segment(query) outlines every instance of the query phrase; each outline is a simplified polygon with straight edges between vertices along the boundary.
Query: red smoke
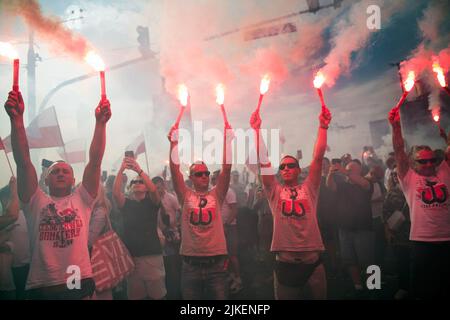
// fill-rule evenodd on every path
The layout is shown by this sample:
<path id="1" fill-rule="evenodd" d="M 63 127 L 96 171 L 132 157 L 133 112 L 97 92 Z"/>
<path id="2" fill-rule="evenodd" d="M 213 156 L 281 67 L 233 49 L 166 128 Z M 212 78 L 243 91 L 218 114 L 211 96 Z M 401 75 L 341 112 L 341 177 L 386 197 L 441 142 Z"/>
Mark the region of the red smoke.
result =
<path id="1" fill-rule="evenodd" d="M 39 3 L 35 0 L 10 0 L 5 3 L 6 10 L 10 10 L 15 14 L 23 17 L 26 23 L 41 37 L 50 42 L 51 46 L 54 51 L 60 51 L 62 50 L 69 54 L 73 55 L 81 61 L 90 49 L 90 45 L 84 38 L 79 35 L 75 34 L 70 30 L 66 28 L 58 17 L 47 17 L 43 15 Z"/>

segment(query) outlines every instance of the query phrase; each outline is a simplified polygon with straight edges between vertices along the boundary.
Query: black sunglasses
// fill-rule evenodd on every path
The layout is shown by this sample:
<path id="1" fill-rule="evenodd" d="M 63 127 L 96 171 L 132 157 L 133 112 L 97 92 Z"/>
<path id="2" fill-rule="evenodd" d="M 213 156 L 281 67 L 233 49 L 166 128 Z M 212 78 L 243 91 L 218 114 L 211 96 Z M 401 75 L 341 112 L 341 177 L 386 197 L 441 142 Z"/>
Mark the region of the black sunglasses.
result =
<path id="1" fill-rule="evenodd" d="M 130 182 L 130 185 L 137 184 L 143 184 L 143 181 L 141 180 L 134 180 Z"/>
<path id="2" fill-rule="evenodd" d="M 204 175 L 208 177 L 210 176 L 210 171 L 201 171 L 193 173 L 194 176 L 197 177 L 202 177 Z"/>
<path id="3" fill-rule="evenodd" d="M 298 168 L 298 164 L 294 163 L 289 163 L 285 164 L 282 164 L 279 166 L 279 170 L 284 170 L 286 166 L 290 169 Z"/>
<path id="4" fill-rule="evenodd" d="M 414 160 L 418 163 L 423 165 L 429 163 L 434 164 L 438 161 L 437 160 L 436 158 L 432 158 L 428 159 L 420 159 Z"/>

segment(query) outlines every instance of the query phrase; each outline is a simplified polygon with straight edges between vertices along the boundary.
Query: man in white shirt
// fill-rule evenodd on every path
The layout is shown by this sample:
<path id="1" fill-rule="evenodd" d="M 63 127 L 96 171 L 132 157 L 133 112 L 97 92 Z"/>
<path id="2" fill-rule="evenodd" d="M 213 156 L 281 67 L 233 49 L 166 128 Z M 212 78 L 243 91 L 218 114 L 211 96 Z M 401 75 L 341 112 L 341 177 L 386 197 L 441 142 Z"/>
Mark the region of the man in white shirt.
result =
<path id="1" fill-rule="evenodd" d="M 399 109 L 394 107 L 389 114 L 389 118 L 393 131 L 393 143 L 397 165 L 397 169 L 400 186 L 404 194 L 410 210 L 411 224 L 410 239 L 413 243 L 412 252 L 412 286 L 414 297 L 423 299 L 442 298 L 450 298 L 450 199 L 449 195 L 450 179 L 450 151 L 449 140 L 447 144 L 446 159 L 438 167 L 436 157 L 430 146 L 417 146 L 413 148 L 409 159 L 404 148 L 404 142 L 401 130 Z"/>
<path id="2" fill-rule="evenodd" d="M 101 169 L 101 164 L 105 148 L 106 136 L 106 124 L 111 117 L 110 102 L 106 99 L 102 99 L 95 110 L 96 121 L 94 134 L 89 153 L 89 161 L 85 169 L 81 185 L 72 191 L 75 182 L 73 170 L 69 164 L 62 161 L 53 163 L 48 169 L 45 183 L 49 189 L 48 195 L 39 188 L 36 171 L 31 161 L 27 138 L 23 121 L 24 103 L 20 91 L 10 91 L 5 107 L 11 122 L 11 138 L 13 154 L 17 167 L 18 193 L 20 199 L 24 205 L 24 212 L 28 223 L 29 229 L 31 252 L 31 264 L 26 286 L 30 299 L 85 299 L 93 296 L 95 287 L 88 249 L 88 241 L 89 223 L 93 202 L 97 195 Z"/>

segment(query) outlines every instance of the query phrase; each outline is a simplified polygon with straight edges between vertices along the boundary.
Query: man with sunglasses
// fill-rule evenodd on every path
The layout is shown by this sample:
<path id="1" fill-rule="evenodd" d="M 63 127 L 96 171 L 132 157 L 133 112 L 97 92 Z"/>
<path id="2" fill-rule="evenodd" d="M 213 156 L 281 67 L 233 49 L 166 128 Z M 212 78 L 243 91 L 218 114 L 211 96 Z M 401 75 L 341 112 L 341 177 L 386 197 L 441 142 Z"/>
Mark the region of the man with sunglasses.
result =
<path id="1" fill-rule="evenodd" d="M 320 258 L 320 254 L 324 249 L 317 219 L 317 203 L 322 167 L 322 163 L 327 144 L 327 131 L 331 118 L 331 114 L 325 106 L 319 118 L 320 124 L 312 161 L 310 167 L 309 174 L 303 184 L 299 185 L 298 180 L 301 170 L 297 159 L 292 156 L 286 156 L 281 159 L 279 168 L 282 184 L 278 183 L 274 174 L 270 172 L 271 164 L 267 157 L 267 151 L 260 132 L 261 122 L 259 112 L 253 112 L 249 123 L 254 130 L 259 142 L 259 150 L 258 161 L 260 165 L 262 182 L 271 208 L 274 221 L 271 251 L 276 253 L 276 260 L 274 278 L 275 299 L 300 299 L 305 288 L 309 288 L 313 299 L 326 299 L 326 283 L 325 270 Z"/>
<path id="2" fill-rule="evenodd" d="M 409 160 L 405 150 L 405 145 L 402 134 L 400 120 L 400 113 L 398 108 L 393 108 L 388 115 L 393 131 L 392 137 L 397 165 L 397 171 L 400 185 L 410 209 L 411 224 L 410 239 L 413 243 L 412 252 L 412 286 L 414 297 L 425 299 L 450 297 L 450 197 L 449 193 L 450 183 L 450 152 L 449 141 L 447 141 L 446 161 L 444 161 L 438 166 L 435 154 L 429 146 L 417 146 L 412 148 Z"/>
<path id="3" fill-rule="evenodd" d="M 110 102 L 106 99 L 102 99 L 95 110 L 96 119 L 94 133 L 89 152 L 89 161 L 84 171 L 81 185 L 73 190 L 75 180 L 72 167 L 64 161 L 57 161 L 48 168 L 45 183 L 50 191 L 48 195 L 39 187 L 37 175 L 30 156 L 28 140 L 23 122 L 24 104 L 21 92 L 11 91 L 5 104 L 5 108 L 11 121 L 11 138 L 13 153 L 17 168 L 18 195 L 24 206 L 24 212 L 27 220 L 31 246 L 31 263 L 26 286 L 30 299 L 85 299 L 93 297 L 95 286 L 92 276 L 92 271 L 88 249 L 88 238 L 90 217 L 100 181 L 101 165 L 106 143 L 106 125 L 111 116 Z M 72 274 L 66 272 L 70 266 L 78 266 L 81 273 L 81 288 L 70 290 L 67 282 Z"/>
<path id="4" fill-rule="evenodd" d="M 158 224 L 158 214 L 161 202 L 159 193 L 155 185 L 148 176 L 141 168 L 134 158 L 126 156 L 124 159 L 114 182 L 113 195 L 119 209 L 123 217 L 123 240 L 133 259 L 135 268 L 128 279 L 127 287 L 128 299 L 133 300 L 142 300 L 147 299 L 158 300 L 162 299 L 166 296 L 165 275 L 165 271 L 161 245 L 157 230 Z M 121 189 L 122 185 L 123 173 L 126 169 L 133 171 L 138 175 L 131 180 L 129 187 L 130 192 L 127 199 Z"/>
<path id="5" fill-rule="evenodd" d="M 187 187 L 180 171 L 180 162 L 178 156 L 178 125 L 173 126 L 168 135 L 170 146 L 170 169 L 175 192 L 182 207 L 181 226 L 181 241 L 180 254 L 183 260 L 182 267 L 182 291 L 183 299 L 192 300 L 208 299 L 215 300 L 223 300 L 228 298 L 227 268 L 228 264 L 226 243 L 220 210 L 224 201 L 230 184 L 231 164 L 231 147 L 232 133 L 229 124 L 225 123 L 223 150 L 223 158 L 222 169 L 218 177 L 216 186 L 209 191 L 210 171 L 204 162 L 195 162 L 189 168 L 189 179 L 192 183 L 193 189 Z"/>

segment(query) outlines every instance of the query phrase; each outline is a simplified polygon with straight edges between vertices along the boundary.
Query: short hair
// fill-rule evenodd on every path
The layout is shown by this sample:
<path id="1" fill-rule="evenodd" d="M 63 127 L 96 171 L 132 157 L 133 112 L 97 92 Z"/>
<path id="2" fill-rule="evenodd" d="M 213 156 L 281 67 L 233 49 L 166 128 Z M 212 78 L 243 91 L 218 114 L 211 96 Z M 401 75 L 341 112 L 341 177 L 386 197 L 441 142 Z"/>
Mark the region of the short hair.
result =
<path id="1" fill-rule="evenodd" d="M 416 146 L 412 146 L 411 148 L 408 156 L 412 159 L 416 156 L 415 155 L 418 151 L 425 150 L 432 152 L 434 151 L 428 146 L 426 145 L 414 145 Z"/>
<path id="2" fill-rule="evenodd" d="M 294 160 L 299 168 L 300 168 L 299 162 L 298 159 L 293 156 L 289 155 L 286 155 L 282 157 L 280 161 L 280 164 L 284 159 L 289 158 L 290 158 Z"/>
<path id="3" fill-rule="evenodd" d="M 159 176 L 156 176 L 152 178 L 152 182 L 155 184 L 160 183 L 164 183 L 164 179 L 163 178 Z"/>
<path id="4" fill-rule="evenodd" d="M 192 175 L 192 171 L 195 165 L 203 165 L 207 166 L 206 165 L 203 161 L 197 161 L 193 163 L 192 163 L 189 168 L 189 175 Z"/>
<path id="5" fill-rule="evenodd" d="M 360 160 L 356 159 L 353 159 L 349 162 L 353 162 L 356 163 L 361 166 L 362 166 L 362 164 Z"/>
<path id="6" fill-rule="evenodd" d="M 236 170 L 234 170 L 230 173 L 233 175 L 239 175 L 239 172 Z"/>

